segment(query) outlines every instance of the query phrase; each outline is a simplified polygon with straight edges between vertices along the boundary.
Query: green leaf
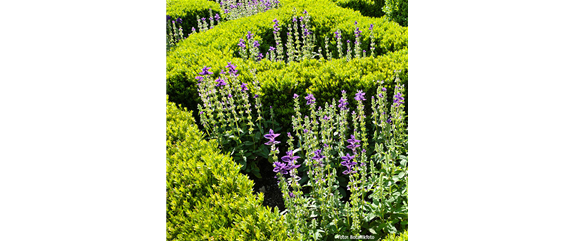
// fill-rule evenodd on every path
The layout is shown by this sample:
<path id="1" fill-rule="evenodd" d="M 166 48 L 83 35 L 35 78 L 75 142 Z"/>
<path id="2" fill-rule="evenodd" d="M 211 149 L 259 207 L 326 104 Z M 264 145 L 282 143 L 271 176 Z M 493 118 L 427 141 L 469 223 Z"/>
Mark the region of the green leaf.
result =
<path id="1" fill-rule="evenodd" d="M 398 175 L 399 178 L 403 178 L 405 175 L 405 173 L 404 172 L 400 172 Z"/>
<path id="2" fill-rule="evenodd" d="M 250 146 L 254 145 L 254 143 L 250 141 L 247 141 L 245 142 L 244 143 L 245 146 Z"/>

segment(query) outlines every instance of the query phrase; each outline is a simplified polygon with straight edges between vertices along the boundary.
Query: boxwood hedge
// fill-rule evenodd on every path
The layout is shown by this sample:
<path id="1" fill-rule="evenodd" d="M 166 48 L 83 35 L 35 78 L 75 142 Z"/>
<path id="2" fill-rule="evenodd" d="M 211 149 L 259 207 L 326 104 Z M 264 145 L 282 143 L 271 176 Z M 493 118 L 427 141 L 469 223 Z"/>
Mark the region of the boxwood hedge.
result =
<path id="1" fill-rule="evenodd" d="M 167 122 L 166 137 L 166 155 L 167 159 L 166 178 L 166 212 L 167 240 L 283 240 L 288 239 L 282 218 L 277 209 L 273 212 L 267 207 L 262 207 L 263 193 L 255 197 L 252 193 L 253 182 L 246 176 L 239 173 L 239 166 L 227 155 L 221 154 L 215 141 L 203 141 L 203 134 L 198 128 L 190 112 L 177 108 L 176 104 L 167 100 L 166 116 Z"/>

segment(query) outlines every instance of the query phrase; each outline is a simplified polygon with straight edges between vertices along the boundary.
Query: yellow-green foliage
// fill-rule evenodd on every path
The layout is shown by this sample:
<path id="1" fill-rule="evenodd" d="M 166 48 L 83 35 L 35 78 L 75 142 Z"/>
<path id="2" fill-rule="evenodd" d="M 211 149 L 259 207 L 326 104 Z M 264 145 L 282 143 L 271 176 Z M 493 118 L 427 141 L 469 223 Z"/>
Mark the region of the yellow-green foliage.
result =
<path id="1" fill-rule="evenodd" d="M 215 17 L 216 12 L 221 16 L 223 11 L 220 9 L 220 5 L 213 1 L 203 0 L 168 0 L 166 6 L 166 15 L 171 16 L 174 22 L 177 18 L 182 18 L 183 22 L 181 25 L 186 36 L 190 33 L 193 26 L 196 30 L 198 29 L 197 16 L 201 17 L 199 18 L 205 17 L 209 23 L 209 9 L 212 9 L 212 13 Z"/>
<path id="2" fill-rule="evenodd" d="M 263 195 L 255 196 L 252 193 L 253 182 L 246 176 L 239 173 L 240 167 L 227 155 L 221 154 L 215 141 L 203 141 L 203 133 L 198 129 L 190 112 L 177 108 L 175 103 L 167 101 L 166 116 L 167 121 L 166 136 L 166 155 L 167 159 L 166 178 L 166 212 L 167 240 L 283 240 L 287 239 L 286 231 L 281 217 L 277 210 L 273 213 L 268 207 L 262 207 Z"/>
<path id="3" fill-rule="evenodd" d="M 381 241 L 408 241 L 408 230 L 405 230 L 404 232 L 397 235 L 393 234 L 390 234 L 384 239 Z"/>

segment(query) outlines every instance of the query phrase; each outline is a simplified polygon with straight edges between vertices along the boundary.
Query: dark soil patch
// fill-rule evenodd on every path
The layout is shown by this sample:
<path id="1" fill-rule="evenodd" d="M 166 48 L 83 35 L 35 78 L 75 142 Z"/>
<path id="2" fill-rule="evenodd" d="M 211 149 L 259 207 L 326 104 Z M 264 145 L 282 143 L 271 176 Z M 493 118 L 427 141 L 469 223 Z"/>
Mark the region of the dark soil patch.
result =
<path id="1" fill-rule="evenodd" d="M 250 173 L 248 175 L 250 179 L 254 181 L 254 185 L 253 190 L 254 194 L 258 194 L 260 192 L 264 192 L 264 198 L 263 205 L 271 208 L 276 207 L 282 212 L 285 208 L 283 197 L 280 189 L 278 185 L 278 179 L 275 178 L 275 172 L 273 172 L 273 165 L 266 160 L 261 160 L 258 165 L 262 178 L 258 178 Z"/>

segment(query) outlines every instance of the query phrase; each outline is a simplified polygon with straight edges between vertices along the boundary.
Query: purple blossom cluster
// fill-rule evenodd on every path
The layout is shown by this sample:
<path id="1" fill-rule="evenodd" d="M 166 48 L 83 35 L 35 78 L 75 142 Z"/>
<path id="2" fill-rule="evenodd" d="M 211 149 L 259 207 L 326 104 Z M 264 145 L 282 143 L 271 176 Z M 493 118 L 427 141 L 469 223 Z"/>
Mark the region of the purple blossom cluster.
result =
<path id="1" fill-rule="evenodd" d="M 226 82 L 220 77 L 218 77 L 215 81 L 218 83 L 214 86 L 218 87 L 222 87 L 226 85 Z"/>
<path id="2" fill-rule="evenodd" d="M 365 93 L 361 91 L 363 90 L 359 90 L 356 94 L 354 99 L 358 101 L 363 101 L 367 99 L 364 98 L 365 94 Z"/>
<path id="3" fill-rule="evenodd" d="M 319 165 L 317 166 L 322 166 L 324 165 L 322 161 L 323 157 L 324 158 L 326 157 L 321 154 L 322 153 L 322 149 L 317 149 L 319 150 L 314 151 L 314 156 L 311 158 L 317 162 L 316 166 Z"/>
<path id="4" fill-rule="evenodd" d="M 355 139 L 355 136 L 353 135 L 351 135 L 351 139 L 348 139 L 347 141 L 350 145 L 347 146 L 347 148 L 352 150 L 354 154 L 355 152 L 356 154 L 356 149 L 360 147 L 360 144 L 357 143 L 360 143 L 360 140 Z"/>
<path id="5" fill-rule="evenodd" d="M 355 36 L 356 38 L 360 38 L 361 36 L 362 31 L 359 30 L 359 27 L 356 27 L 355 32 L 354 30 Z"/>
<path id="6" fill-rule="evenodd" d="M 246 47 L 245 43 L 243 39 L 240 39 L 239 42 L 238 46 L 242 48 L 246 48 Z"/>
<path id="7" fill-rule="evenodd" d="M 347 167 L 347 170 L 343 171 L 343 174 L 346 175 L 353 173 L 357 173 L 356 172 L 353 168 L 357 163 L 352 160 L 355 158 L 355 155 L 351 156 L 347 153 L 346 156 L 340 157 L 344 160 L 341 163 L 341 165 Z"/>
<path id="8" fill-rule="evenodd" d="M 309 93 L 305 98 L 307 101 L 307 105 L 314 104 L 316 99 L 314 98 L 313 94 Z"/>
<path id="9" fill-rule="evenodd" d="M 276 17 L 273 21 L 274 25 L 273 26 L 273 33 L 275 34 L 279 32 L 280 31 L 278 19 L 277 21 Z"/>
<path id="10" fill-rule="evenodd" d="M 347 105 L 350 103 L 348 103 L 346 98 L 344 94 L 347 92 L 344 90 L 342 90 L 342 93 L 343 95 L 339 101 L 339 103 L 338 107 L 343 110 L 347 110 L 348 109 Z"/>
<path id="11" fill-rule="evenodd" d="M 279 136 L 281 134 L 275 134 L 272 129 L 270 129 L 269 134 L 265 134 L 264 137 L 265 138 L 269 140 L 265 145 L 270 145 L 279 144 L 280 142 L 275 140 L 275 138 Z"/>
<path id="12" fill-rule="evenodd" d="M 235 75 L 233 76 L 237 76 L 237 72 L 235 64 L 234 66 L 231 62 L 228 62 L 228 65 L 225 67 L 228 68 L 230 74 Z"/>
<path id="13" fill-rule="evenodd" d="M 404 104 L 403 99 L 404 101 L 404 98 L 400 92 L 399 92 L 395 95 L 394 96 L 394 101 L 393 99 L 394 104 L 398 107 L 399 105 Z"/>
<path id="14" fill-rule="evenodd" d="M 283 162 L 274 162 L 274 167 L 273 171 L 277 173 L 281 173 L 281 174 L 285 175 L 289 174 L 290 171 L 299 167 L 301 165 L 297 165 L 296 162 L 297 159 L 301 157 L 297 156 L 294 156 L 294 155 L 293 151 L 287 151 L 286 156 L 280 157 Z"/>

